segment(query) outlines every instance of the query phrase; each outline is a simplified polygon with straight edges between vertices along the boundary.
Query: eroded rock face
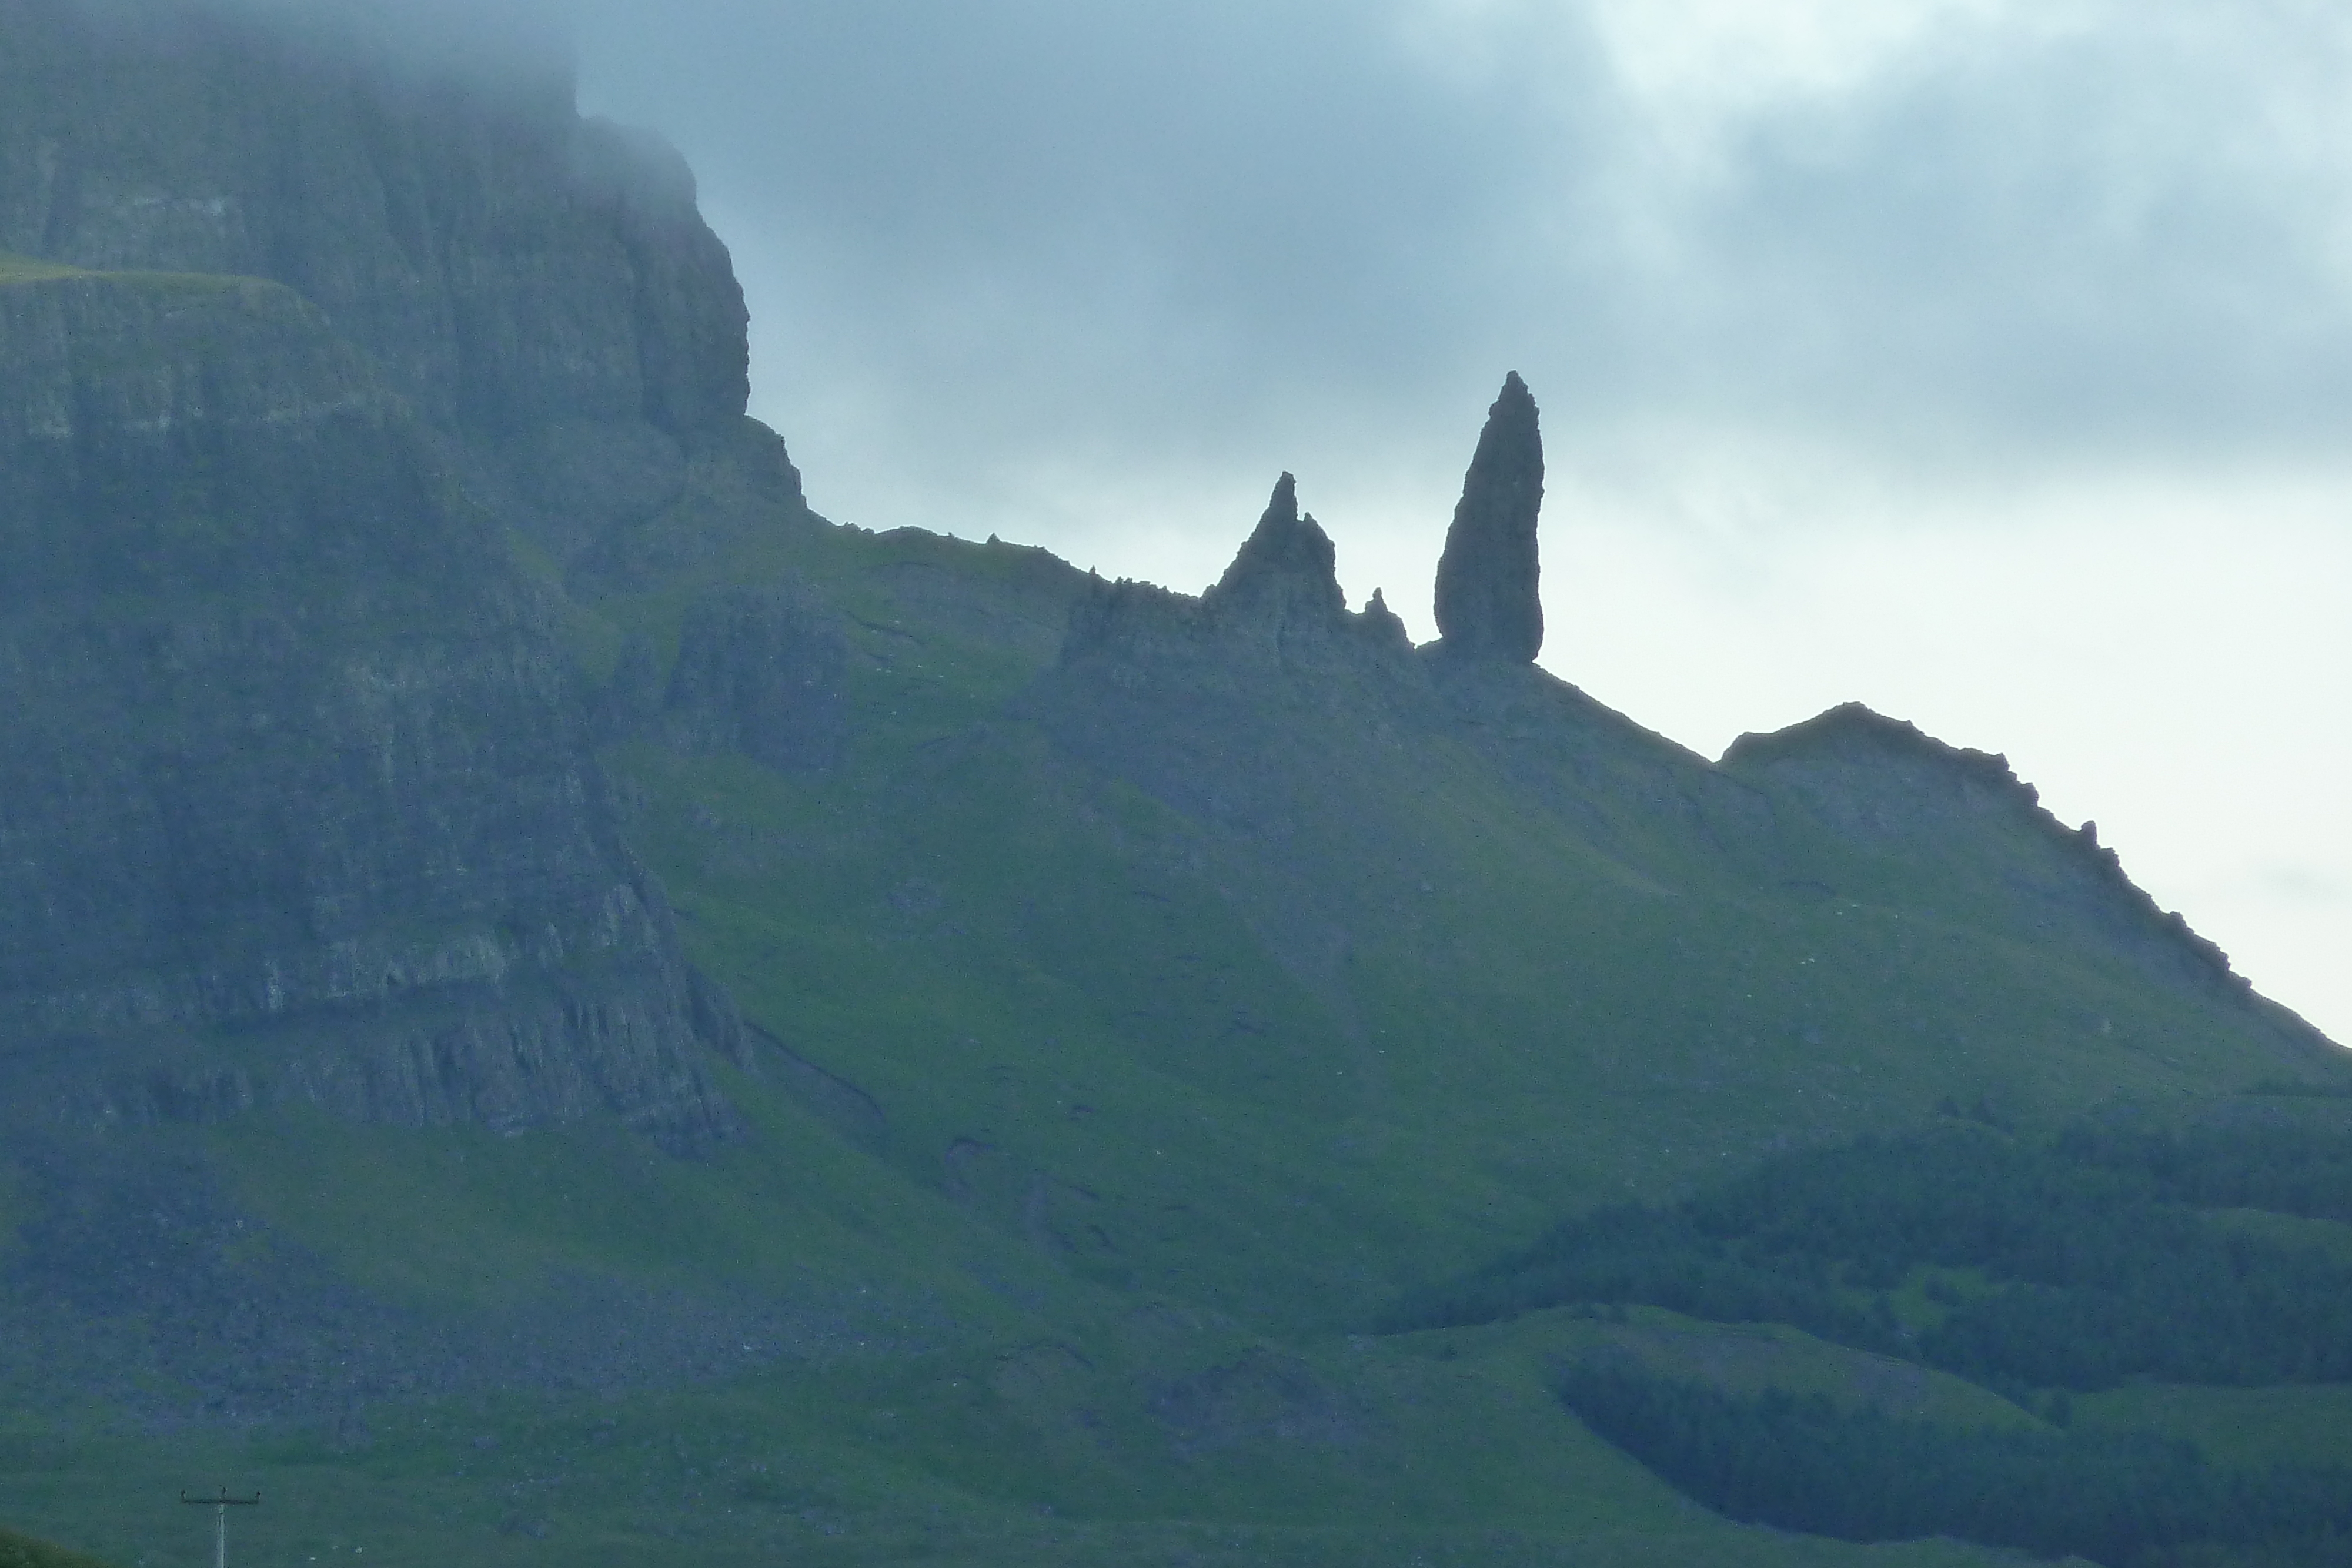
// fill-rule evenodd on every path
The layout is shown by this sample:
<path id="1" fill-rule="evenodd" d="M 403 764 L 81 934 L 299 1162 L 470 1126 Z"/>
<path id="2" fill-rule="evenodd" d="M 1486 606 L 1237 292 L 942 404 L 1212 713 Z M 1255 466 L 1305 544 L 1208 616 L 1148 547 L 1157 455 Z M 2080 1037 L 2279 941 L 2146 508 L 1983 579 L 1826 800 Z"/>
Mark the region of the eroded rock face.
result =
<path id="1" fill-rule="evenodd" d="M 1311 515 L 1302 517 L 1297 505 L 1295 478 L 1286 472 L 1280 476 L 1260 520 L 1218 581 L 1202 597 L 1202 607 L 1213 616 L 1233 623 L 1254 622 L 1277 641 L 1294 624 L 1320 629 L 1335 624 L 1345 612 L 1345 601 L 1336 579 L 1336 548 Z"/>
<path id="2" fill-rule="evenodd" d="M 89 276 L 0 286 L 0 1067 L 69 1118 L 199 1117 L 295 1098 L 372 1120 L 528 1124 L 609 1110 L 683 1147 L 725 1134 L 733 1118 L 702 1065 L 705 1046 L 728 1044 L 732 1014 L 681 959 L 662 896 L 615 837 L 587 745 L 583 708 L 541 601 L 476 517 L 458 506 L 411 413 L 315 308 L 284 288 L 255 280 Z"/>
<path id="3" fill-rule="evenodd" d="M 702 596 L 690 607 L 662 706 L 660 729 L 670 745 L 686 752 L 730 752 L 782 771 L 821 770 L 835 763 L 846 729 L 846 646 L 836 618 L 805 592 L 791 586 L 719 590 Z"/>
<path id="4" fill-rule="evenodd" d="M 1376 644 L 1397 653 L 1410 653 L 1412 645 L 1408 629 L 1402 620 L 1386 603 L 1382 591 L 1376 588 L 1360 616 L 1370 639 Z"/>
<path id="5" fill-rule="evenodd" d="M 1062 652 L 1065 665 L 1103 654 L 1120 659 L 1192 661 L 1237 674 L 1265 666 L 1333 671 L 1354 669 L 1411 653 L 1402 624 L 1378 597 L 1360 613 L 1349 612 L 1336 576 L 1336 547 L 1312 515 L 1300 513 L 1293 475 L 1279 477 L 1266 508 L 1219 580 L 1197 599 L 1137 581 L 1095 582 L 1073 608 Z"/>
<path id="6" fill-rule="evenodd" d="M 186 0 L 0 0 L 0 250 L 89 267 L 256 276 L 286 284 L 316 304 L 432 428 L 455 434 L 472 461 L 478 497 L 561 558 L 609 528 L 659 510 L 680 493 L 686 449 L 741 420 L 748 392 L 745 308 L 725 248 L 697 214 L 694 180 L 681 159 L 656 137 L 578 116 L 563 65 L 472 72 L 368 59 L 322 29 Z"/>
<path id="7" fill-rule="evenodd" d="M 1538 521 L 1543 493 L 1544 465 L 1537 405 L 1521 378 L 1511 371 L 1487 416 L 1451 525 L 1435 580 L 1435 618 L 1446 653 L 1476 658 L 1532 664 L 1542 645 L 1544 626 L 1538 591 Z"/>

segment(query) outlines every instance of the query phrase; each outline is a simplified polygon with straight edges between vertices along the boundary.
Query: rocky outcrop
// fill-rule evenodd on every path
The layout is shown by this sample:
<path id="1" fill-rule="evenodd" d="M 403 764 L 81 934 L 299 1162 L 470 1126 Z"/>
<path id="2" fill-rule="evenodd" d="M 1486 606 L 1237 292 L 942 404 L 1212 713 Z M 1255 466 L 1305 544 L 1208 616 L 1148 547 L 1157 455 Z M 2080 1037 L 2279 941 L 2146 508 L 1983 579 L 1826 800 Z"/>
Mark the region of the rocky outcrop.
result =
<path id="1" fill-rule="evenodd" d="M 1398 653 L 1411 652 L 1412 644 L 1409 632 L 1403 621 L 1387 605 L 1381 590 L 1376 588 L 1360 616 L 1368 639 L 1376 646 Z"/>
<path id="2" fill-rule="evenodd" d="M 1311 515 L 1300 516 L 1293 475 L 1282 473 L 1259 521 L 1217 583 L 1203 595 L 1203 605 L 1211 613 L 1231 621 L 1328 625 L 1345 612 L 1345 601 L 1336 580 L 1336 547 Z"/>
<path id="3" fill-rule="evenodd" d="M 120 275 L 0 285 L 0 1067 L 20 1085 L 14 1101 L 99 1118 L 199 1116 L 296 1098 L 356 1115 L 413 1124 L 471 1118 L 517 1124 L 610 1111 L 683 1148 L 725 1134 L 733 1118 L 709 1080 L 703 1051 L 739 1041 L 730 1009 L 682 961 L 663 898 L 616 838 L 587 745 L 583 706 L 540 599 L 452 489 L 407 407 L 312 304 L 258 280 Z"/>
<path id="4" fill-rule="evenodd" d="M 1353 669 L 1371 658 L 1411 652 L 1402 622 L 1376 594 L 1363 612 L 1350 612 L 1337 579 L 1335 546 L 1314 517 L 1298 509 L 1295 477 L 1286 472 L 1278 478 L 1265 512 L 1219 580 L 1197 599 L 1140 582 L 1094 583 L 1074 607 L 1063 651 L 1064 664 L 1105 655 L 1131 663 L 1186 659 L 1244 668 Z"/>
<path id="5" fill-rule="evenodd" d="M 1331 540 L 1311 515 L 1300 515 L 1293 476 L 1282 474 L 1257 524 L 1221 578 L 1201 598 L 1201 611 L 1213 635 L 1228 646 L 1252 646 L 1276 658 L 1323 642 L 1350 628 L 1345 599 L 1336 578 L 1336 551 Z"/>
<path id="6" fill-rule="evenodd" d="M 796 586 L 715 590 L 690 606 L 663 702 L 659 729 L 669 746 L 688 753 L 733 753 L 784 772 L 823 769 L 835 763 L 846 729 L 846 647 L 837 619 Z"/>
<path id="7" fill-rule="evenodd" d="M 471 73 L 368 56 L 318 27 L 197 0 L 0 0 L 0 249 L 91 267 L 266 277 L 315 302 L 432 427 L 459 438 L 478 496 L 561 557 L 619 523 L 656 511 L 680 493 L 688 451 L 740 422 L 748 392 L 744 306 L 724 247 L 698 214 L 693 176 L 657 138 L 576 115 L 569 73 L 558 64 Z"/>
<path id="8" fill-rule="evenodd" d="M 1538 591 L 1538 522 L 1543 493 L 1544 465 L 1537 405 L 1517 372 L 1511 372 L 1488 413 L 1450 528 L 1435 580 L 1435 617 L 1445 653 L 1473 658 L 1532 664 L 1540 649 L 1545 630 Z"/>

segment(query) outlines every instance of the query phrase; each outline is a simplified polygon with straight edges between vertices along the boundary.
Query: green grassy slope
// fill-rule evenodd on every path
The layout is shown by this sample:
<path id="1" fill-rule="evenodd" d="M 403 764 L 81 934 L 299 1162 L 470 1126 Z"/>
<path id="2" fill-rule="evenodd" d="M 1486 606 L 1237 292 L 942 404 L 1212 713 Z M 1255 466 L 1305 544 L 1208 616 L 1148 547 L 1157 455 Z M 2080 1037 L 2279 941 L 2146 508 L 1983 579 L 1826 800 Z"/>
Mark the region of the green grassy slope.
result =
<path id="1" fill-rule="evenodd" d="M 16 1531 L 0 1528 L 0 1568 L 104 1568 L 99 1559 Z"/>
<path id="2" fill-rule="evenodd" d="M 1572 1423 L 1549 1398 L 1451 1364 L 1402 1363 L 1370 1381 L 1362 1410 L 1384 1428 L 1349 1448 L 1287 1463 L 1276 1441 L 1243 1437 L 1143 1467 L 1088 1456 L 1092 1423 L 1036 1431 L 1060 1355 L 1035 1351 L 983 1363 L 891 1371 L 835 1368 L 689 1392 L 577 1404 L 511 1399 L 407 1406 L 374 1416 L 360 1437 L 203 1427 L 163 1442 L 110 1436 L 12 1441 L 0 1473 L 19 1518 L 72 1521 L 121 1561 L 190 1568 L 210 1559 L 210 1519 L 173 1500 L 190 1474 L 260 1487 L 264 1503 L 233 1521 L 232 1560 L 276 1563 L 621 1562 L 685 1552 L 708 1562 L 1169 1563 L 1407 1564 L 1719 1562 L 1736 1568 L 1806 1564 L 1884 1568 L 1992 1563 L 1990 1556 L 1948 1542 L 1856 1548 L 1729 1526 L 1707 1518 L 1594 1439 L 1545 1441 Z M 1034 1474 L 1051 1466 L 1066 1478 L 1058 1493 L 1003 1490 L 1003 1476 Z"/>
<path id="3" fill-rule="evenodd" d="M 631 739 L 606 754 L 631 842 L 669 889 L 688 948 L 768 1039 L 725 1084 L 751 1132 L 705 1160 L 675 1161 L 610 1128 L 409 1131 L 250 1117 L 184 1135 L 173 1156 L 218 1181 L 222 1295 L 263 1304 L 243 1343 L 278 1357 L 265 1283 L 299 1266 L 362 1297 L 373 1323 L 461 1325 L 447 1376 L 313 1406 L 268 1384 L 269 1416 L 223 1422 L 257 1395 L 161 1370 L 109 1406 L 61 1404 L 37 1367 L 6 1363 L 15 1434 L 0 1441 L 0 1491 L 24 1518 L 153 1568 L 201 1553 L 201 1532 L 154 1500 L 218 1476 L 268 1490 L 247 1537 L 270 1561 L 615 1560 L 656 1552 L 816 1562 L 1960 1563 L 1990 1559 L 1955 1542 L 1859 1548 L 1723 1525 L 1584 1430 L 1550 1394 L 1555 1358 L 1602 1345 L 1751 1385 L 1836 1390 L 1965 1423 L 2032 1419 L 1958 1380 L 1774 1331 L 1727 1330 L 1652 1313 L 1621 1325 L 1570 1316 L 1387 1341 L 1364 1336 L 1382 1302 L 1527 1241 L 1563 1213 L 1612 1198 L 1671 1197 L 1785 1146 L 1927 1121 L 1941 1103 L 1994 1103 L 2030 1124 L 2116 1103 L 2180 1108 L 2328 1065 L 2242 999 L 2150 965 L 2141 934 L 2080 915 L 2042 821 L 2003 808 L 1976 814 L 1942 860 L 1850 832 L 1797 784 L 1711 767 L 1531 672 L 1473 678 L 1403 665 L 1391 685 L 1336 685 L 1313 671 L 1066 664 L 1060 630 L 1087 581 L 1041 551 L 824 526 L 704 454 L 687 499 L 585 566 L 542 563 L 589 680 L 607 678 L 636 639 L 670 659 L 697 594 L 718 584 L 796 580 L 836 610 L 846 643 L 849 737 L 837 768 L 793 774 Z M 706 1324 L 676 1345 L 572 1364 L 567 1346 L 610 1322 Z M 650 1307 L 564 1329 L 585 1281 L 619 1281 Z M 110 1328 L 136 1347 L 167 1337 L 151 1308 Z M 33 1223 L 37 1168 L 6 1212 Z"/>
<path id="4" fill-rule="evenodd" d="M 1023 634 L 1080 587 L 1013 549 L 778 524 L 709 578 L 794 569 L 847 613 L 855 731 L 840 768 L 786 778 L 732 758 L 681 759 L 640 744 L 612 758 L 638 804 L 632 835 L 685 911 L 692 950 L 791 1051 L 863 1090 L 887 1120 L 868 1142 L 881 1167 L 920 1188 L 952 1190 L 1007 1237 L 1107 1287 L 1168 1289 L 1276 1330 L 1342 1328 L 1398 1285 L 1458 1267 L 1558 1209 L 1612 1196 L 1663 1194 L 1785 1144 L 1922 1120 L 1943 1100 L 1997 1100 L 2049 1119 L 2116 1100 L 2178 1103 L 2323 1067 L 2236 998 L 2152 975 L 2139 951 L 2013 885 L 2051 857 L 2047 821 L 1995 813 L 1967 824 L 1966 850 L 1932 862 L 1847 839 L 1769 777 L 1739 783 L 1526 671 L 1495 701 L 1544 746 L 1578 752 L 1593 781 L 1581 790 L 1529 787 L 1528 758 L 1424 693 L 1391 700 L 1303 677 L 1173 679 L 1139 698 L 1055 663 L 1051 638 Z M 583 643 L 673 637 L 687 587 L 583 610 Z M 940 580 L 961 580 L 962 603 L 942 610 Z"/>
<path id="5" fill-rule="evenodd" d="M 1687 1490 L 1740 1518 L 1864 1540 L 1946 1531 L 1986 1542 L 2084 1551 L 2109 1563 L 2338 1563 L 2352 1502 L 2344 1421 L 2346 1258 L 2336 1215 L 2352 1209 L 2352 1137 L 2336 1098 L 2252 1095 L 2171 1126 L 2144 1119 L 2078 1125 L 2046 1142 L 1961 1119 L 1932 1131 L 1781 1156 L 1678 1205 L 1599 1214 L 1399 1309 L 1400 1345 L 1434 1346 L 1442 1356 L 1537 1358 L 1580 1417 Z"/>

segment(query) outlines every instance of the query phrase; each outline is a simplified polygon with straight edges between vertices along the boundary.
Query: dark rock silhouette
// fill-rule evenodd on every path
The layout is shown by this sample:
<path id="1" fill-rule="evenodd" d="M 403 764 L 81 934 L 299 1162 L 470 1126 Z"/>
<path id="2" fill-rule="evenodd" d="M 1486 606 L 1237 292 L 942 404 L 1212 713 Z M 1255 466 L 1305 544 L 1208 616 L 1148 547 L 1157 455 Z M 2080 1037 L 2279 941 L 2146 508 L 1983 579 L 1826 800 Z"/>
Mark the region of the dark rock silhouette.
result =
<path id="1" fill-rule="evenodd" d="M 1727 750 L 1721 765 L 1736 776 L 1766 779 L 1802 802 L 1841 837 L 1890 855 L 1943 854 L 1952 862 L 1984 859 L 1987 822 L 2017 822 L 2041 849 L 2031 860 L 2002 869 L 2002 885 L 2010 896 L 2031 900 L 2044 930 L 2064 924 L 2094 932 L 2100 946 L 2131 957 L 2157 977 L 2237 998 L 2252 998 L 2293 1037 L 2312 1039 L 2309 1030 L 2252 997 L 2251 982 L 2234 971 L 2224 950 L 2189 927 L 2181 914 L 2165 911 L 2124 872 L 2116 851 L 2099 845 L 2095 823 L 2069 829 L 2041 804 L 2037 789 L 2015 776 L 2005 756 L 1947 745 L 1909 724 L 1851 701 L 1776 733 L 1743 735 Z"/>
<path id="2" fill-rule="evenodd" d="M 1298 510 L 1294 476 L 1282 473 L 1257 525 L 1217 583 L 1203 595 L 1203 604 L 1212 613 L 1270 615 L 1284 621 L 1298 617 L 1328 623 L 1345 612 L 1345 601 L 1336 579 L 1336 547 L 1310 514 L 1303 517 Z"/>
<path id="3" fill-rule="evenodd" d="M 1386 603 L 1381 591 L 1376 588 L 1360 616 L 1361 622 L 1369 637 L 1379 646 L 1399 652 L 1409 652 L 1412 645 L 1409 632 L 1402 620 Z"/>
<path id="4" fill-rule="evenodd" d="M 1435 580 L 1435 618 L 1446 652 L 1478 658 L 1531 664 L 1541 648 L 1544 628 L 1538 592 L 1538 521 L 1543 492 L 1544 468 L 1537 404 L 1517 371 L 1509 373 L 1483 430 L 1453 520 Z"/>
<path id="5" fill-rule="evenodd" d="M 1246 670 L 1318 670 L 1341 681 L 1412 654 L 1407 630 L 1377 593 L 1361 613 L 1350 613 L 1337 578 L 1335 545 L 1313 516 L 1298 509 L 1295 478 L 1284 473 L 1258 522 L 1218 581 L 1197 599 L 1145 583 L 1091 579 L 1071 609 L 1060 662 L 1066 666 L 1103 656 L 1131 664 L 1195 663 L 1220 681 Z"/>

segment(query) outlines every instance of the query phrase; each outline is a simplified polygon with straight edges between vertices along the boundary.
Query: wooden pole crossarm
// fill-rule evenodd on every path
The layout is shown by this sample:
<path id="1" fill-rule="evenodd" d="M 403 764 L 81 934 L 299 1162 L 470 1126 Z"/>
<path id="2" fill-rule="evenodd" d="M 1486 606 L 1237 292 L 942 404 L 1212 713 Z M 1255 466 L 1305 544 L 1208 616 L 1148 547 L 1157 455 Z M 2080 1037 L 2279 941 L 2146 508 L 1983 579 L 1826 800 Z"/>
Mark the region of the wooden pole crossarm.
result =
<path id="1" fill-rule="evenodd" d="M 257 1490 L 249 1497 L 232 1496 L 224 1486 L 216 1496 L 191 1498 L 184 1488 L 180 1494 L 180 1501 L 186 1504 L 215 1507 L 216 1513 L 215 1568 L 226 1568 L 226 1509 L 230 1506 L 254 1506 L 259 1503 L 261 1497 Z"/>

